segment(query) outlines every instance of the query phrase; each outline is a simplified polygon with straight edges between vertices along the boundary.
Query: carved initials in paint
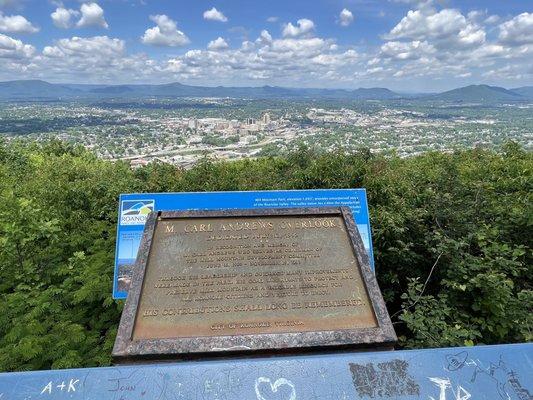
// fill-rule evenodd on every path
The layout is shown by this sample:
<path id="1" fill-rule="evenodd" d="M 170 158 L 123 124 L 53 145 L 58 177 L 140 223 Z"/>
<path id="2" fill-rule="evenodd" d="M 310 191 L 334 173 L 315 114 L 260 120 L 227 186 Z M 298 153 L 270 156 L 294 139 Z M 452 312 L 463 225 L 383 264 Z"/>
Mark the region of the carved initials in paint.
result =
<path id="1" fill-rule="evenodd" d="M 64 380 L 61 383 L 54 386 L 53 382 L 51 381 L 45 386 L 44 387 L 40 393 L 41 395 L 46 393 L 51 394 L 54 389 L 55 388 L 60 390 L 58 391 L 65 392 L 64 391 L 68 393 L 77 391 L 76 390 L 76 385 L 79 381 L 79 379 L 70 379 L 70 380 L 67 385 Z"/>
<path id="2" fill-rule="evenodd" d="M 453 396 L 453 400 L 467 400 L 471 398 L 471 394 L 467 391 L 460 385 L 457 386 L 457 391 L 453 390 L 451 382 L 449 378 L 430 377 L 429 380 L 433 382 L 439 389 L 439 400 L 447 400 L 446 396 L 446 392 L 448 388 L 452 388 L 451 389 Z M 434 397 L 430 396 L 429 397 L 430 400 L 436 400 Z"/>

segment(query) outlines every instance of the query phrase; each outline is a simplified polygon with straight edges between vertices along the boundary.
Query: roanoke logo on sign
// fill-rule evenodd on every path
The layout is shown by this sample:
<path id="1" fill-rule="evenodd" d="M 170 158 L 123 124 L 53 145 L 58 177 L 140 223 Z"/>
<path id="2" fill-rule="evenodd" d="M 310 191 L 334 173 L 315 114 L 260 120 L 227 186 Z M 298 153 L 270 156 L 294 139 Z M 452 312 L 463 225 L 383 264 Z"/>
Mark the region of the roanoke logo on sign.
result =
<path id="1" fill-rule="evenodd" d="M 155 200 L 137 200 L 133 201 L 123 201 L 121 211 L 121 218 L 120 223 L 123 225 L 141 225 L 145 224 L 148 215 L 154 210 L 155 204 Z"/>

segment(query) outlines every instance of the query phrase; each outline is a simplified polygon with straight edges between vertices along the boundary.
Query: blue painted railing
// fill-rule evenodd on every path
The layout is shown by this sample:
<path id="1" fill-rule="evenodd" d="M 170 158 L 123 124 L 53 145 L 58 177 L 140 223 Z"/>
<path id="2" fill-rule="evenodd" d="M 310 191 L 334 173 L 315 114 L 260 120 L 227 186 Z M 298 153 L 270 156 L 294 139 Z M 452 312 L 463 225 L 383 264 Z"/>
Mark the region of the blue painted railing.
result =
<path id="1" fill-rule="evenodd" d="M 320 355 L 307 355 L 261 358 L 246 358 L 145 365 L 0 374 L 0 400 L 29 399 L 58 399 L 131 400 L 135 399 L 248 400 L 382 399 L 485 400 L 533 400 L 533 344 L 506 345 L 403 351 L 371 352 L 350 352 Z"/>

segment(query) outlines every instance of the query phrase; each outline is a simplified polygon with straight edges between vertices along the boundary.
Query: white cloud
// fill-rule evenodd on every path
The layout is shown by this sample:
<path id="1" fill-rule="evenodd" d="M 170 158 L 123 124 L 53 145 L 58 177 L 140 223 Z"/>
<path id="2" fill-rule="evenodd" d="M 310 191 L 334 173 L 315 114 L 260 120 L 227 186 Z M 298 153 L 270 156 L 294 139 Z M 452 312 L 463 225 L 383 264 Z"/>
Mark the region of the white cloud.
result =
<path id="1" fill-rule="evenodd" d="M 256 43 L 258 43 L 260 45 L 266 45 L 271 44 L 273 39 L 270 33 L 266 30 L 262 30 L 259 37 L 257 38 Z"/>
<path id="2" fill-rule="evenodd" d="M 484 22 L 485 24 L 490 25 L 494 24 L 500 21 L 500 17 L 497 15 L 492 15 L 488 17 L 484 20 Z"/>
<path id="3" fill-rule="evenodd" d="M 76 27 L 86 27 L 95 26 L 104 28 L 108 29 L 108 25 L 104 17 L 104 11 L 97 3 L 91 2 L 91 3 L 83 3 L 80 9 L 81 13 L 81 19 L 77 22 Z"/>
<path id="4" fill-rule="evenodd" d="M 486 15 L 486 12 L 481 10 L 473 10 L 469 12 L 468 13 L 467 15 L 468 19 L 474 20 L 479 19 L 485 15 Z"/>
<path id="5" fill-rule="evenodd" d="M 503 23 L 499 27 L 500 31 L 499 36 L 500 41 L 512 45 L 519 45 L 533 43 L 533 13 L 525 12 L 516 16 L 512 19 Z"/>
<path id="6" fill-rule="evenodd" d="M 215 36 L 205 49 L 193 49 L 172 57 L 153 59 L 144 54 L 128 54 L 125 41 L 107 36 L 77 37 L 59 40 L 47 46 L 40 53 L 32 46 L 4 35 L 0 37 L 0 78 L 15 79 L 33 78 L 78 81 L 112 83 L 178 81 L 191 84 L 250 85 L 266 84 L 285 86 L 338 86 L 352 87 L 377 85 L 403 87 L 410 90 L 421 82 L 444 82 L 451 85 L 458 83 L 488 81 L 494 84 L 505 82 L 529 84 L 533 78 L 531 63 L 533 47 L 527 43 L 530 37 L 530 14 L 524 13 L 498 22 L 485 12 L 473 11 L 467 14 L 454 9 L 442 9 L 437 2 L 422 1 L 416 4 L 420 7 L 404 15 L 379 44 L 344 43 L 338 44 L 335 39 L 316 35 L 313 21 L 306 19 L 284 25 L 277 35 L 264 29 L 254 40 L 244 35 L 240 47 L 233 39 L 231 48 L 224 38 Z M 175 21 L 164 15 L 155 15 L 141 39 L 146 44 L 166 46 L 181 46 L 190 42 L 187 36 L 179 30 Z M 70 19 L 63 11 L 58 13 L 53 21 L 63 27 L 71 26 L 75 20 L 67 8 Z M 59 2 L 55 7 L 66 9 Z"/>
<path id="7" fill-rule="evenodd" d="M 359 57 L 358 53 L 354 50 L 348 50 L 342 53 L 325 54 L 321 54 L 312 58 L 313 63 L 334 68 L 335 69 L 348 64 L 352 64 L 358 61 Z"/>
<path id="8" fill-rule="evenodd" d="M 310 35 L 315 28 L 314 21 L 304 18 L 298 20 L 296 26 L 289 22 L 289 23 L 284 26 L 282 33 L 283 37 L 295 37 L 306 36 Z"/>
<path id="9" fill-rule="evenodd" d="M 126 82 L 139 80 L 145 80 L 157 73 L 156 63 L 142 54 L 128 55 L 124 41 L 120 39 L 106 36 L 85 37 L 75 37 L 58 40 L 54 45 L 46 46 L 40 55 L 36 55 L 32 62 L 38 66 L 38 72 L 31 76 L 44 78 L 60 76 L 67 81 L 86 81 L 106 83 Z"/>
<path id="10" fill-rule="evenodd" d="M 209 10 L 206 10 L 203 14 L 203 18 L 207 20 L 226 22 L 228 21 L 228 19 L 223 13 L 219 11 L 214 7 Z"/>
<path id="11" fill-rule="evenodd" d="M 499 68 L 489 70 L 483 73 L 482 75 L 487 78 L 496 79 L 505 79 L 511 81 L 515 81 L 525 79 L 527 78 L 528 73 L 523 71 L 520 66 L 512 65 L 506 65 Z"/>
<path id="12" fill-rule="evenodd" d="M 189 39 L 182 31 L 178 30 L 176 22 L 165 15 L 155 15 L 150 17 L 151 20 L 156 23 L 157 26 L 147 29 L 141 39 L 142 43 L 158 46 L 169 46 L 174 47 L 179 46 L 183 46 L 189 43 Z"/>
<path id="13" fill-rule="evenodd" d="M 471 24 L 467 24 L 464 29 L 461 29 L 458 33 L 456 37 L 451 39 L 451 42 L 460 46 L 471 47 L 475 47 L 480 45 L 484 43 L 486 38 L 486 34 L 484 30 L 476 26 Z"/>
<path id="14" fill-rule="evenodd" d="M 6 71 L 20 71 L 17 77 L 30 77 L 44 79 L 59 76 L 66 81 L 70 80 L 106 83 L 120 83 L 124 82 L 174 80 L 192 83 L 203 83 L 216 77 L 218 84 L 252 82 L 307 85 L 315 86 L 317 81 L 343 82 L 360 60 L 360 55 L 350 48 L 340 49 L 332 39 L 313 37 L 297 37 L 275 38 L 265 29 L 254 41 L 243 41 L 242 46 L 232 49 L 223 38 L 214 39 L 206 50 L 195 49 L 165 61 L 156 61 L 141 54 L 128 55 L 124 40 L 102 36 L 85 38 L 79 37 L 59 40 L 42 51 L 21 62 L 15 67 L 5 67 L 0 59 L 0 77 L 6 77 Z M 17 47 L 23 46 L 20 42 Z"/>
<path id="15" fill-rule="evenodd" d="M 0 79 L 21 79 L 26 73 L 30 73 L 30 74 L 36 70 L 36 66 L 33 61 L 36 50 L 33 46 L 24 43 L 20 40 L 15 39 L 3 34 L 0 34 Z"/>
<path id="16" fill-rule="evenodd" d="M 229 46 L 225 39 L 221 38 L 223 37 L 218 37 L 218 38 L 212 41 L 210 41 L 207 47 L 209 50 L 216 51 L 224 50 L 229 48 Z"/>
<path id="17" fill-rule="evenodd" d="M 29 58 L 35 53 L 35 49 L 32 45 L 25 44 L 20 40 L 15 39 L 3 34 L 0 34 L 0 60 L 5 59 L 24 59 Z"/>
<path id="18" fill-rule="evenodd" d="M 290 57 L 298 56 L 304 58 L 313 57 L 320 54 L 328 49 L 328 45 L 330 42 L 320 38 L 285 38 L 273 41 L 271 47 L 273 51 L 277 53 L 276 57 L 280 56 L 283 57 L 292 56 Z"/>
<path id="19" fill-rule="evenodd" d="M 270 23 L 274 23 L 278 21 L 279 19 L 279 17 L 275 16 L 271 16 L 266 19 L 266 21 Z"/>
<path id="20" fill-rule="evenodd" d="M 345 8 L 340 12 L 339 17 L 339 24 L 344 27 L 348 26 L 353 22 L 354 18 L 354 17 L 351 11 Z"/>
<path id="21" fill-rule="evenodd" d="M 493 29 L 489 26 L 497 22 L 498 16 L 487 17 L 487 12 L 475 10 L 464 15 L 457 9 L 438 9 L 435 2 L 428 1 L 418 4 L 420 8 L 408 12 L 389 33 L 383 36 L 387 41 L 374 51 L 370 48 L 365 57 L 368 68 L 365 72 L 355 72 L 355 76 L 361 78 L 369 75 L 371 69 L 374 78 L 386 81 L 414 82 L 418 79 L 433 79 L 448 80 L 468 78 L 475 82 L 483 80 L 483 73 L 487 71 L 499 71 L 501 66 L 509 60 L 513 60 L 516 73 L 524 77 L 528 75 L 528 59 L 533 53 L 533 47 L 524 43 L 530 35 L 528 31 L 528 24 L 520 15 L 500 26 L 500 36 L 498 40 L 493 39 L 493 35 L 487 35 L 486 30 Z M 533 75 L 530 70 L 529 76 Z"/>
<path id="22" fill-rule="evenodd" d="M 72 18 L 78 16 L 79 12 L 75 10 L 69 9 L 63 7 L 59 7 L 50 15 L 55 26 L 59 28 L 66 29 L 72 27 Z"/>
<path id="23" fill-rule="evenodd" d="M 386 43 L 381 46 L 381 54 L 386 57 L 392 58 L 398 60 L 411 60 L 420 58 L 435 53 L 435 48 L 426 41 L 414 41 L 405 43 L 405 42 L 392 41 Z"/>
<path id="24" fill-rule="evenodd" d="M 101 57 L 107 57 L 112 58 L 124 55 L 125 49 L 125 43 L 123 40 L 115 38 L 110 38 L 106 36 L 97 36 L 88 38 L 74 37 L 67 39 L 59 39 L 54 46 L 46 46 L 43 50 L 43 55 L 50 57 L 79 57 L 83 58 L 90 55 L 96 58 Z"/>
<path id="25" fill-rule="evenodd" d="M 10 16 L 4 15 L 0 11 L 0 32 L 15 33 L 35 33 L 39 31 L 39 28 L 36 27 L 24 17 L 20 15 L 14 15 Z"/>
<path id="26" fill-rule="evenodd" d="M 434 40 L 437 47 L 468 46 L 479 45 L 485 41 L 485 34 L 484 30 L 472 21 L 467 19 L 457 9 L 444 9 L 438 12 L 432 9 L 427 11 L 419 10 L 410 10 L 407 15 L 393 28 L 389 34 L 385 36 L 387 39 Z"/>
<path id="27" fill-rule="evenodd" d="M 502 57 L 506 56 L 508 53 L 508 49 L 498 44 L 487 44 L 476 49 L 470 53 L 471 57 L 475 59 L 483 58 Z"/>
<path id="28" fill-rule="evenodd" d="M 208 50 L 191 50 L 182 55 L 168 61 L 166 71 L 175 75 L 178 80 L 200 81 L 217 77 L 218 82 L 229 82 L 236 79 L 253 82 L 258 81 L 271 84 L 278 82 L 293 85 L 299 83 L 305 86 L 314 86 L 318 80 L 327 81 L 343 81 L 350 75 L 349 71 L 355 67 L 360 59 L 359 54 L 352 49 L 346 49 L 340 50 L 333 40 L 315 37 L 301 37 L 293 38 L 289 37 L 274 39 L 265 29 L 255 41 L 244 41 L 240 48 L 216 52 Z"/>
<path id="29" fill-rule="evenodd" d="M 449 13 L 444 14 L 440 13 L 428 16 L 421 12 L 421 10 L 410 10 L 406 16 L 393 28 L 387 37 L 390 39 L 400 39 L 404 38 L 413 39 L 421 39 L 453 32 L 455 29 L 449 18 L 450 17 Z"/>

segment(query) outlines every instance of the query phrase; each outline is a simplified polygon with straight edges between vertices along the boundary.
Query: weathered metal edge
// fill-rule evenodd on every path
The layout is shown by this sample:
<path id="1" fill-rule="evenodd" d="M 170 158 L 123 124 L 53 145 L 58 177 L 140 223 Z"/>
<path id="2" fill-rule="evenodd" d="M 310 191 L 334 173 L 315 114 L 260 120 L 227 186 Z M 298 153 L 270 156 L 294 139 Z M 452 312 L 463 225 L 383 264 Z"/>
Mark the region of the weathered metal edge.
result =
<path id="1" fill-rule="evenodd" d="M 308 214 L 318 215 L 329 214 L 341 214 L 341 207 L 302 207 L 298 208 L 268 208 L 246 209 L 209 210 L 197 210 L 175 211 L 161 211 L 159 214 L 159 218 L 164 219 L 168 218 L 172 219 L 177 218 L 213 218 L 236 217 L 254 217 L 263 215 L 264 216 L 275 216 L 282 215 L 286 216 Z"/>
<path id="2" fill-rule="evenodd" d="M 150 251 L 153 236 L 159 212 L 152 212 L 147 218 L 136 259 L 132 278 L 132 282 L 129 289 L 128 294 L 122 313 L 116 338 L 112 352 L 112 357 L 123 355 L 128 353 L 128 349 L 130 345 L 136 316 L 136 312 L 142 290 L 146 266 Z"/>
<path id="3" fill-rule="evenodd" d="M 370 268 L 369 261 L 350 210 L 345 207 L 330 207 L 308 208 L 245 209 L 189 211 L 171 211 L 152 213 L 148 218 L 135 265 L 133 280 L 123 313 L 112 355 L 115 361 L 131 359 L 141 359 L 166 355 L 185 356 L 189 354 L 245 352 L 255 352 L 263 350 L 278 350 L 312 348 L 327 348 L 345 346 L 357 347 L 362 345 L 391 346 L 396 342 L 396 337 L 375 278 Z M 377 328 L 361 328 L 352 330 L 322 331 L 224 336 L 143 340 L 135 341 L 131 339 L 144 276 L 149 254 L 154 230 L 158 219 L 175 218 L 210 218 L 235 216 L 316 215 L 332 215 L 342 215 L 371 302 L 378 324 Z"/>
<path id="4" fill-rule="evenodd" d="M 385 303 L 375 275 L 370 267 L 370 262 L 368 254 L 364 246 L 352 213 L 350 208 L 346 207 L 340 207 L 341 211 L 344 215 L 344 219 L 350 238 L 355 249 L 354 254 L 358 262 L 369 297 L 371 301 L 378 324 L 386 341 L 391 342 L 397 342 L 397 337 L 395 332 Z"/>

